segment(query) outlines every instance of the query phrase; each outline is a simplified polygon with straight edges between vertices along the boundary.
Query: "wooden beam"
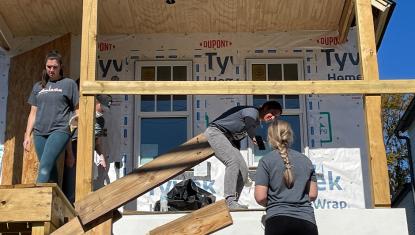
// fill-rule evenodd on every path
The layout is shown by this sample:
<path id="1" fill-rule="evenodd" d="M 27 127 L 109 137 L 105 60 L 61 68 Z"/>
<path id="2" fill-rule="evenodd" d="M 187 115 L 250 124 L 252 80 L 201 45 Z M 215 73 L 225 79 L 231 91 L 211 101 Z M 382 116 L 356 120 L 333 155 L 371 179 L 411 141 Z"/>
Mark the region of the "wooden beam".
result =
<path id="1" fill-rule="evenodd" d="M 52 216 L 51 214 L 52 192 L 53 189 L 50 187 L 45 187 L 41 188 L 22 188 L 0 189 L 0 200 L 2 203 L 0 209 L 0 222 L 16 222 L 37 221 L 41 222 L 50 220 Z"/>
<path id="2" fill-rule="evenodd" d="M 51 234 L 56 228 L 52 223 L 48 222 L 36 222 L 32 224 L 32 228 L 31 233 L 33 235 L 44 235 Z"/>
<path id="3" fill-rule="evenodd" d="M 87 224 L 103 215 L 104 214 L 121 206 L 178 175 L 212 156 L 213 152 L 204 135 L 200 134 L 173 150 L 156 158 L 150 162 L 136 169 L 131 173 L 124 177 L 90 194 L 83 199 L 75 203 L 75 207 L 82 224 Z"/>
<path id="4" fill-rule="evenodd" d="M 92 191 L 92 164 L 94 145 L 95 101 L 95 97 L 91 96 L 81 96 L 79 102 L 79 114 L 78 133 L 76 171 L 76 190 L 75 200 L 82 200 L 86 195 Z M 97 26 L 98 0 L 84 0 L 83 3 L 82 26 L 81 49 L 80 82 L 81 86 L 86 81 L 95 81 L 96 69 Z M 108 218 L 107 220 L 99 224 L 96 229 L 88 231 L 87 234 L 112 234 L 112 219 Z"/>
<path id="5" fill-rule="evenodd" d="M 367 131 L 368 155 L 372 185 L 371 189 L 372 193 L 372 205 L 375 207 L 390 207 L 390 200 L 389 179 L 387 167 L 385 148 L 383 141 L 383 137 L 381 117 L 381 95 L 372 95 L 370 96 L 365 96 L 364 101 Z M 370 0 L 355 0 L 356 15 L 358 30 L 358 36 L 361 67 L 361 73 L 366 81 L 375 82 L 379 82 L 379 77 L 374 29 L 372 13 L 372 5 Z"/>
<path id="6" fill-rule="evenodd" d="M 202 208 L 159 227 L 150 231 L 148 234 L 151 235 L 175 234 L 194 235 L 199 235 L 210 234 L 226 227 L 233 224 L 232 218 L 230 214 L 228 206 L 226 204 L 225 199 L 220 201 L 216 203 Z"/>
<path id="7" fill-rule="evenodd" d="M 85 233 L 85 231 L 78 217 L 75 217 L 52 233 L 52 235 L 80 235 Z"/>
<path id="8" fill-rule="evenodd" d="M 374 94 L 397 93 L 415 93 L 415 80 L 383 80 L 377 81 L 366 80 L 330 81 L 319 80 L 317 81 L 221 81 L 185 81 L 187 82 L 175 81 L 168 82 L 154 81 L 149 82 L 143 81 L 87 81 L 82 84 L 82 91 L 83 95 L 103 94 L 134 94 L 141 95 L 146 94 L 203 95 L 215 95 L 219 94 L 238 95 L 280 94 Z"/>
<path id="9" fill-rule="evenodd" d="M 91 96 L 81 96 L 79 103 L 78 143 L 77 147 L 76 184 L 76 200 L 80 200 L 92 191 L 92 160 L 94 145 L 94 130 L 93 132 L 95 113 L 95 98 Z M 81 86 L 86 81 L 95 81 L 96 53 L 97 20 L 97 12 L 98 0 L 84 0 L 83 3 L 81 49 L 80 80 Z"/>
<path id="10" fill-rule="evenodd" d="M 339 24 L 338 30 L 339 34 L 339 41 L 340 43 L 344 43 L 346 41 L 348 34 L 354 15 L 354 4 L 353 0 L 345 0 L 345 2 L 343 10 Z"/>
<path id="11" fill-rule="evenodd" d="M 382 35 L 383 32 L 387 22 L 387 20 L 389 16 L 389 12 L 391 9 L 391 5 L 387 5 L 383 7 L 385 8 L 379 9 L 379 15 L 377 19 L 377 23 L 375 26 L 375 30 L 376 36 L 375 38 L 376 40 L 377 45 L 381 39 Z M 372 6 L 373 4 L 373 0 L 372 1 Z M 375 2 L 377 2 L 376 0 Z"/>
<path id="12" fill-rule="evenodd" d="M 0 15 L 0 37 L 1 47 L 7 51 L 8 51 L 13 48 L 13 35 L 9 27 L 1 14 Z"/>
<path id="13" fill-rule="evenodd" d="M 62 226 L 52 233 L 54 235 L 82 235 L 86 233 L 109 234 L 108 231 L 111 231 L 111 228 L 108 228 L 108 226 L 112 226 L 112 223 L 108 223 L 109 220 L 114 221 L 114 222 L 118 220 L 122 217 L 121 213 L 117 210 L 109 212 L 102 216 L 98 219 L 92 222 L 86 226 L 82 225 L 78 217 L 72 218 L 69 222 Z M 101 231 L 97 231 L 97 229 L 101 229 Z"/>

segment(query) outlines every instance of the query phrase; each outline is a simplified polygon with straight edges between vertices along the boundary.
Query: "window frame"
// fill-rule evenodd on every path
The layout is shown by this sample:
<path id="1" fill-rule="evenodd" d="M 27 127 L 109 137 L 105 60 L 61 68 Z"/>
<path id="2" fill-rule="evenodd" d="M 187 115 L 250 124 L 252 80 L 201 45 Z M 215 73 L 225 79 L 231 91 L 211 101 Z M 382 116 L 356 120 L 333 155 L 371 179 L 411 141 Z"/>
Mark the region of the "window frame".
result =
<path id="1" fill-rule="evenodd" d="M 186 106 L 187 104 L 187 111 L 162 111 L 158 112 L 156 111 L 157 103 L 155 98 L 155 108 L 153 112 L 145 112 L 141 111 L 141 95 L 136 95 L 134 99 L 135 104 L 134 107 L 134 133 L 133 150 L 134 154 L 133 167 L 134 168 L 141 166 L 141 140 L 142 138 L 141 133 L 141 129 L 142 119 L 157 118 L 164 118 L 187 117 L 187 139 L 189 139 L 192 134 L 193 128 L 193 95 L 186 95 L 187 99 Z M 152 66 L 156 67 L 155 72 L 155 78 L 157 78 L 157 67 L 160 66 L 187 66 L 186 81 L 190 81 L 193 79 L 192 72 L 193 66 L 193 62 L 189 60 L 184 61 L 136 61 L 135 65 L 135 69 L 134 80 L 141 81 L 141 68 L 143 67 Z M 170 107 L 172 108 L 173 103 L 173 99 L 171 99 Z M 172 81 L 173 75 L 173 71 L 170 75 Z"/>
<path id="2" fill-rule="evenodd" d="M 266 79 L 268 82 L 268 64 L 297 64 L 298 80 L 304 80 L 305 73 L 304 68 L 304 63 L 302 58 L 269 58 L 265 59 L 257 58 L 250 58 L 246 60 L 246 76 L 248 81 L 252 81 L 252 65 L 257 64 L 266 64 Z M 299 95 L 299 109 L 284 109 L 285 102 L 285 98 L 284 98 L 283 109 L 283 116 L 291 116 L 298 115 L 300 122 L 300 140 L 301 152 L 304 153 L 305 151 L 305 146 L 307 142 L 307 122 L 306 95 Z M 255 161 L 254 150 L 254 144 L 248 140 L 247 149 L 248 162 L 248 166 L 256 168 L 258 165 L 258 161 Z M 253 105 L 253 99 L 254 95 L 248 95 L 247 98 L 247 105 Z M 282 66 L 282 74 L 284 74 L 284 66 Z M 267 94 L 270 95 L 279 95 L 277 94 Z M 267 99 L 269 98 L 267 95 Z"/>

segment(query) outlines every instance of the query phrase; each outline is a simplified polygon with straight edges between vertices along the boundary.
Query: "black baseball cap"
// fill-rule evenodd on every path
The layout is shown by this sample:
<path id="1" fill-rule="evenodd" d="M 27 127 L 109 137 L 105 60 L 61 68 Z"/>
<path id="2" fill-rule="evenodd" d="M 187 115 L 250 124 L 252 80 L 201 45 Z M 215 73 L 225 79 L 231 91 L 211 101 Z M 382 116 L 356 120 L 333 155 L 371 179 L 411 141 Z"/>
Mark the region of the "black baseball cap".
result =
<path id="1" fill-rule="evenodd" d="M 109 95 L 102 94 L 101 96 L 101 94 L 96 96 L 97 101 L 105 108 L 103 109 L 109 109 L 104 111 L 108 111 L 109 110 L 112 103 L 112 97 Z"/>

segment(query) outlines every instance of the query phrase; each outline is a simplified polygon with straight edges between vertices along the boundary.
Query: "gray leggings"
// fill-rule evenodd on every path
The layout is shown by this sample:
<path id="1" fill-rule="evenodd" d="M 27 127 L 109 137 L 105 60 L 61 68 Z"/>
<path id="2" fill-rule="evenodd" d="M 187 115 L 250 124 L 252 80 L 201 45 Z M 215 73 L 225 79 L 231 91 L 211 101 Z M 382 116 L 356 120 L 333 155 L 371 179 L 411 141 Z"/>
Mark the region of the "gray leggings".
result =
<path id="1" fill-rule="evenodd" d="M 242 155 L 238 149 L 233 146 L 229 140 L 218 128 L 214 127 L 208 127 L 203 134 L 207 137 L 208 141 L 215 153 L 215 155 L 226 167 L 225 171 L 224 186 L 224 194 L 225 198 L 232 196 L 237 196 L 236 200 L 239 199 L 240 194 L 242 191 L 244 186 L 244 182 L 246 182 L 248 177 L 248 169 Z"/>

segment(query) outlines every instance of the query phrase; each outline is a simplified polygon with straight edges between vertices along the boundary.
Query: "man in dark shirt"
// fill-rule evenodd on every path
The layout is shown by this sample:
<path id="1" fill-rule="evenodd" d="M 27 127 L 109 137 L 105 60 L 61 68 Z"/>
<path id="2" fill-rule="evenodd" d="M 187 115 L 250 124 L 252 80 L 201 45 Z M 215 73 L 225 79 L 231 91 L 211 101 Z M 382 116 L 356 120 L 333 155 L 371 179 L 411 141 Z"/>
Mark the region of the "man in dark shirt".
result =
<path id="1" fill-rule="evenodd" d="M 204 133 L 207 138 L 209 143 L 215 152 L 215 156 L 226 166 L 224 184 L 224 196 L 230 209 L 247 209 L 247 207 L 238 203 L 239 197 L 245 184 L 248 180 L 248 168 L 239 150 L 239 141 L 248 136 L 256 145 L 255 132 L 261 121 L 271 121 L 279 117 L 282 112 L 282 106 L 276 101 L 268 101 L 259 108 L 251 106 L 237 106 L 230 109 L 211 122 Z"/>
<path id="2" fill-rule="evenodd" d="M 102 146 L 102 142 L 101 137 L 106 136 L 106 133 L 104 128 L 105 122 L 103 115 L 104 113 L 109 112 L 112 101 L 112 96 L 103 94 L 105 95 L 96 95 L 95 120 L 94 132 L 95 136 L 95 145 L 94 162 L 97 167 L 94 170 L 94 175 L 98 174 L 97 171 L 102 168 L 107 170 L 107 160 L 103 153 Z M 76 162 L 77 142 L 77 136 L 78 132 L 77 127 L 77 120 L 78 116 L 71 117 L 71 129 L 74 128 L 72 132 L 72 138 L 71 145 L 68 145 L 66 150 L 64 174 L 63 191 L 67 197 L 69 201 L 73 203 L 75 200 L 75 188 L 76 170 L 75 166 Z"/>

